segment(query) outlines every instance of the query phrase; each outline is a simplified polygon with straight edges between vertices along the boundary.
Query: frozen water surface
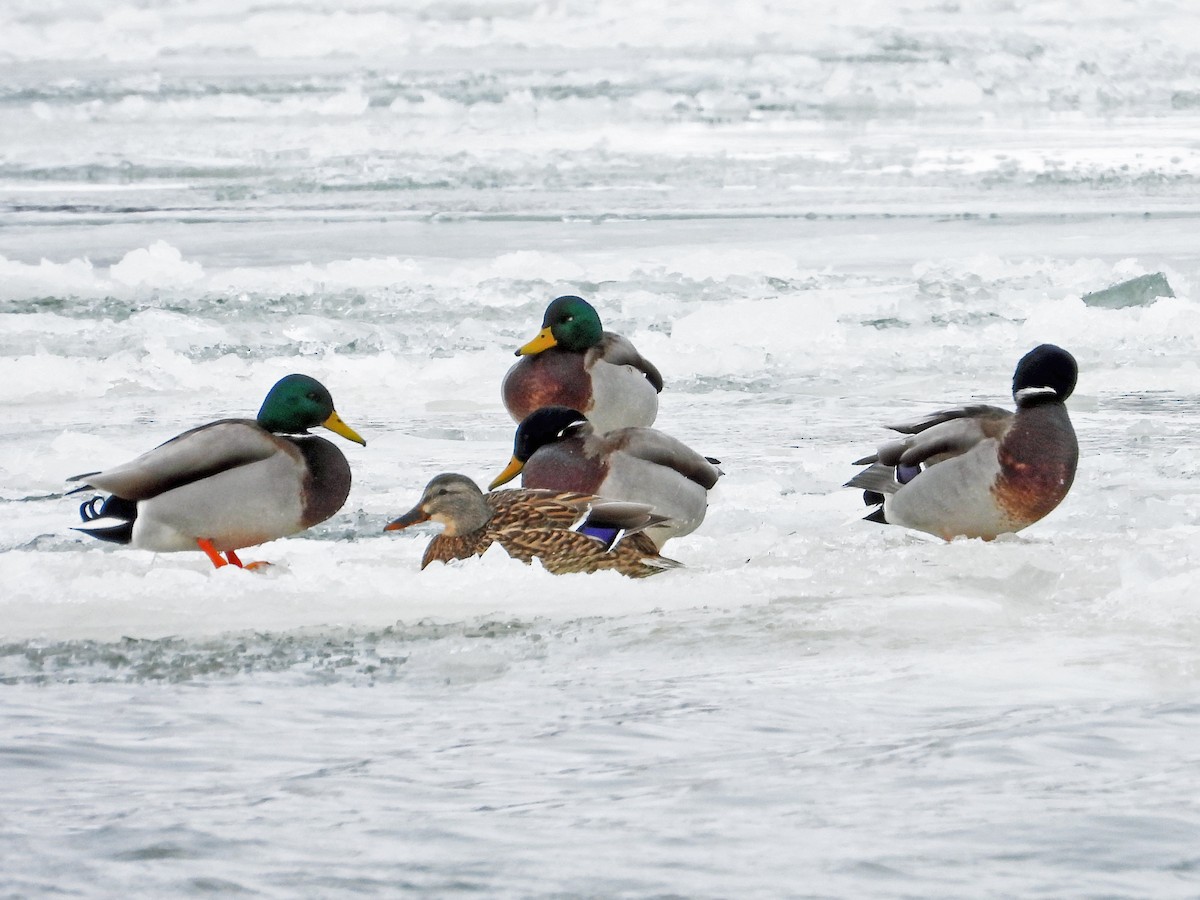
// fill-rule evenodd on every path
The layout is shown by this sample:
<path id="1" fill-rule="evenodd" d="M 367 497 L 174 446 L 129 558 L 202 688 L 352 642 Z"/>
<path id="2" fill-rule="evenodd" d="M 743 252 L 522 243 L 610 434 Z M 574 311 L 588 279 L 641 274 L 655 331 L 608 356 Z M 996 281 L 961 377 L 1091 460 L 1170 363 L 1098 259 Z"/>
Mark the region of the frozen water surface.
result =
<path id="1" fill-rule="evenodd" d="M 13 896 L 141 894 L 599 896 L 1195 896 L 1200 890 L 1196 780 L 1200 638 L 1197 612 L 1200 216 L 1200 14 L 1185 2 L 1034 2 L 740 4 L 575 2 L 9 2 L 0 11 L 0 574 L 0 893 Z M 499 401 L 498 382 L 555 294 L 583 293 L 665 373 L 659 426 L 724 463 L 704 527 L 668 548 L 688 568 L 640 583 L 609 574 L 555 578 L 494 554 L 461 566 L 416 569 L 428 533 L 381 533 L 440 470 L 490 479 L 508 459 L 512 429 Z M 277 564 L 267 574 L 212 569 L 200 554 L 150 555 L 82 540 L 64 478 L 126 459 L 198 422 L 255 412 L 267 387 L 290 370 L 320 377 L 369 446 L 344 445 L 356 482 L 343 512 L 308 533 L 245 553 Z M 1044 340 L 1070 348 L 1082 370 L 1070 408 L 1083 451 L 1076 485 L 1061 508 L 1019 537 L 948 544 L 862 522 L 859 495 L 839 488 L 888 423 L 965 400 L 1006 404 L 1014 361 Z M 1082 297 L 1158 273 L 1171 290 L 1101 307 Z"/>

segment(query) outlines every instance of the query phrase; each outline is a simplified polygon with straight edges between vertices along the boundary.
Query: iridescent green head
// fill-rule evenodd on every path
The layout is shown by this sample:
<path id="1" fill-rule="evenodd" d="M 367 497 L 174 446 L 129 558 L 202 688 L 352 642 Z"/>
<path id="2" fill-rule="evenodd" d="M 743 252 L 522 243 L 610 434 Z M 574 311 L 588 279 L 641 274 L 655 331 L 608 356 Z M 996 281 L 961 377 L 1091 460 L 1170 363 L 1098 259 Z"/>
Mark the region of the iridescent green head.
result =
<path id="1" fill-rule="evenodd" d="M 555 346 L 571 351 L 582 352 L 601 343 L 603 336 L 603 330 L 598 313 L 591 304 L 579 297 L 569 295 L 559 297 L 552 301 L 546 309 L 541 330 L 536 337 L 517 351 L 516 355 L 533 355 Z"/>
<path id="2" fill-rule="evenodd" d="M 267 395 L 256 417 L 258 425 L 273 433 L 286 434 L 306 433 L 310 428 L 322 426 L 352 441 L 365 445 L 366 441 L 342 421 L 335 409 L 330 392 L 319 382 L 311 377 L 299 374 L 293 374 L 280 379 Z"/>

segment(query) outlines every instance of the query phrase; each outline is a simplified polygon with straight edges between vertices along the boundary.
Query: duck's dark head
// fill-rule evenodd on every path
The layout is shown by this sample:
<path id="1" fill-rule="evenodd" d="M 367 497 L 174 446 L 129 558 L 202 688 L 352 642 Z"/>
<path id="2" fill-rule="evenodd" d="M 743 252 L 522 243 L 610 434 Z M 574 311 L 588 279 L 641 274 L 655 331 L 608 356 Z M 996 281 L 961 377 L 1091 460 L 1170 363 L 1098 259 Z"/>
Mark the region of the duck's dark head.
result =
<path id="1" fill-rule="evenodd" d="M 1043 344 L 1028 352 L 1018 363 L 1013 378 L 1013 396 L 1018 406 L 1022 407 L 1048 401 L 1063 402 L 1071 395 L 1076 385 L 1078 373 L 1077 363 L 1070 353 L 1055 345 Z"/>
<path id="2" fill-rule="evenodd" d="M 513 456 L 508 466 L 488 487 L 493 489 L 515 478 L 538 449 L 573 435 L 589 424 L 585 416 L 577 410 L 560 406 L 542 407 L 527 416 L 519 425 L 515 433 Z"/>

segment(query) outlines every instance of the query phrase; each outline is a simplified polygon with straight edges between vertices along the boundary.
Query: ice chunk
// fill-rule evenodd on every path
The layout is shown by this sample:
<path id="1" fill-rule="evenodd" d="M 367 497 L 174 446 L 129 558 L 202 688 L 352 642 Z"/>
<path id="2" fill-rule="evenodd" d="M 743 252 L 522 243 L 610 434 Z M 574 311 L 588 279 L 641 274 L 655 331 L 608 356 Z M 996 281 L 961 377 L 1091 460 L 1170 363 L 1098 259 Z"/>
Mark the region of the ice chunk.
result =
<path id="1" fill-rule="evenodd" d="M 1081 299 L 1088 306 L 1112 309 L 1149 305 L 1159 298 L 1175 296 L 1164 274 L 1159 272 L 1139 276 L 1098 291 L 1084 294 Z"/>

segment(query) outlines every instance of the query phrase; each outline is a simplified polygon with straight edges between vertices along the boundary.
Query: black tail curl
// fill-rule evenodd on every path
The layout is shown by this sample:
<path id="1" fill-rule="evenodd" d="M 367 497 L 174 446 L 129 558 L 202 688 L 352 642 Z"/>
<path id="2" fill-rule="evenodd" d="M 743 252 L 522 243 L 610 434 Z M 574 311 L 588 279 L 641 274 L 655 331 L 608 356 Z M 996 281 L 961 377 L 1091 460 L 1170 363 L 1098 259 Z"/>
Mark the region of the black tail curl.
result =
<path id="1" fill-rule="evenodd" d="M 97 504 L 102 504 L 105 498 L 97 495 L 82 503 L 79 508 L 81 518 L 85 523 L 100 518 L 104 515 L 100 510 L 102 506 L 98 509 Z"/>
<path id="2" fill-rule="evenodd" d="M 78 528 L 77 530 L 101 540 L 121 544 L 129 544 L 132 540 L 133 526 L 137 516 L 137 502 L 115 496 L 107 497 L 95 496 L 81 504 L 79 509 L 81 518 L 85 523 L 106 519 L 118 523 L 94 528 Z"/>
<path id="3" fill-rule="evenodd" d="M 136 501 L 131 501 L 114 495 L 106 498 L 98 495 L 80 504 L 80 513 L 82 521 L 88 522 L 103 518 L 113 518 L 132 522 L 137 516 L 137 506 Z"/>

